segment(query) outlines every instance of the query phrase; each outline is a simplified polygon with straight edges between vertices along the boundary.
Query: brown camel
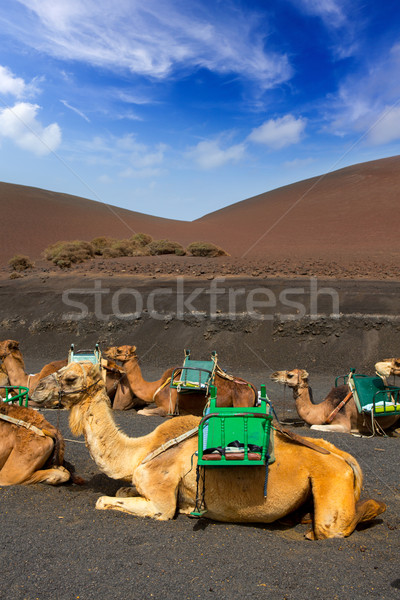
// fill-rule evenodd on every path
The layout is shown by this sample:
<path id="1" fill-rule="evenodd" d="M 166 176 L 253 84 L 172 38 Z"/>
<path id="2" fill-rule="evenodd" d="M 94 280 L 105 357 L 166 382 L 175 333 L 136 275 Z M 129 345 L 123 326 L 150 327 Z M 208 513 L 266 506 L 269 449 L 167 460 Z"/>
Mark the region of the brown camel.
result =
<path id="1" fill-rule="evenodd" d="M 89 363 L 76 364 L 72 363 L 55 374 L 43 379 L 35 389 L 34 400 L 43 404 L 49 395 L 59 391 L 61 404 L 70 410 L 69 424 L 73 435 L 84 435 L 91 455 L 101 470 L 112 478 L 124 480 L 133 487 L 119 489 L 116 497 L 99 497 L 95 508 L 120 510 L 136 516 L 151 517 L 160 520 L 172 519 L 177 511 L 187 514 L 194 510 L 196 493 L 197 434 L 176 443 L 176 438 L 198 426 L 200 418 L 193 416 L 182 416 L 164 422 L 149 434 L 138 438 L 131 438 L 121 432 L 114 422 L 109 400 L 97 367 Z M 269 467 L 267 497 L 264 497 L 265 468 L 252 466 L 215 468 L 206 468 L 205 500 L 208 518 L 225 522 L 273 522 L 291 513 L 313 499 L 313 528 L 306 536 L 312 539 L 350 536 L 358 523 L 372 520 L 386 509 L 385 504 L 371 499 L 359 501 L 363 478 L 360 466 L 352 456 L 323 440 L 308 440 L 329 451 L 323 454 L 302 445 L 295 444 L 274 430 L 275 453 L 276 459 Z M 172 439 L 175 443 L 151 459 L 148 455 Z"/>
<path id="2" fill-rule="evenodd" d="M 2 363 L 0 363 L 0 395 L 1 397 L 5 397 L 5 390 L 1 388 L 4 386 L 9 386 L 9 381 L 7 372 Z"/>
<path id="3" fill-rule="evenodd" d="M 0 342 L 0 358 L 3 362 L 3 366 L 7 374 L 11 386 L 23 386 L 29 388 L 30 393 L 34 391 L 40 379 L 56 371 L 67 364 L 67 360 L 54 361 L 44 366 L 39 373 L 30 376 L 25 370 L 25 366 L 22 354 L 19 348 L 19 342 L 12 340 L 5 340 Z"/>
<path id="4" fill-rule="evenodd" d="M 338 386 L 331 389 L 327 397 L 320 403 L 314 404 L 311 399 L 311 388 L 309 387 L 307 370 L 295 369 L 288 371 L 277 371 L 271 375 L 271 379 L 275 382 L 288 385 L 292 389 L 297 411 L 299 415 L 311 428 L 322 431 L 329 431 L 367 434 L 372 432 L 370 415 L 363 413 L 359 413 L 353 397 L 344 404 L 328 424 L 327 419 L 338 406 L 348 395 L 351 389 L 346 385 Z M 375 417 L 375 420 L 382 429 L 389 429 L 396 423 L 398 416 L 392 417 Z"/>
<path id="5" fill-rule="evenodd" d="M 158 408 L 139 410 L 139 414 L 147 416 L 154 415 L 164 416 L 178 412 L 182 415 L 189 414 L 201 416 L 208 399 L 204 392 L 200 391 L 186 392 L 179 392 L 175 389 L 170 387 L 170 381 L 174 368 L 167 369 L 157 381 L 149 382 L 144 380 L 141 371 L 136 353 L 136 346 L 123 345 L 116 347 L 109 347 L 103 352 L 104 356 L 123 363 L 129 384 L 133 393 L 148 404 L 155 403 Z M 257 398 L 257 393 L 253 385 L 241 378 L 228 376 L 221 370 L 216 370 L 214 383 L 218 391 L 218 406 L 254 406 Z"/>
<path id="6" fill-rule="evenodd" d="M 67 364 L 67 359 L 52 362 L 44 366 L 39 373 L 32 375 L 28 375 L 25 370 L 25 366 L 23 356 L 19 348 L 19 342 L 12 340 L 0 341 L 0 357 L 3 361 L 3 368 L 9 380 L 9 385 L 28 387 L 30 395 L 35 389 L 39 381 L 44 377 L 55 372 Z M 135 405 L 134 400 L 123 370 L 115 363 L 109 360 L 107 365 L 104 365 L 106 370 L 106 380 L 107 390 L 113 402 L 113 408 L 120 410 L 126 410 Z M 34 406 L 33 400 L 29 400 L 29 404 Z"/>
<path id="7" fill-rule="evenodd" d="M 64 466 L 64 450 L 65 446 L 63 438 L 59 430 L 49 423 L 43 416 L 33 409 L 0 403 L 0 486 L 5 486 L 19 484 L 30 484 L 42 482 L 52 485 L 56 485 L 67 481 L 71 478 L 71 474 Z M 18 425 L 5 419 L 22 420 L 26 425 Z"/>

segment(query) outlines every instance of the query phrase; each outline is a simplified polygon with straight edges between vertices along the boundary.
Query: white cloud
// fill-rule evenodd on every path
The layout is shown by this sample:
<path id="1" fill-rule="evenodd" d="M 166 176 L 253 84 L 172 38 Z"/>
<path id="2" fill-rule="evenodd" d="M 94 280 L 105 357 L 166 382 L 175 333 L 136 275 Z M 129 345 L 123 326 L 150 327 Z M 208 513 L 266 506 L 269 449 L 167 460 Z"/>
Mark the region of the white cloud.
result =
<path id="1" fill-rule="evenodd" d="M 177 67 L 191 70 L 201 67 L 220 73 L 237 73 L 246 78 L 257 81 L 260 86 L 266 89 L 289 79 L 292 71 L 286 55 L 266 46 L 269 31 L 253 9 L 216 3 L 205 4 L 200 0 L 193 0 L 186 4 L 176 0 L 128 0 L 112 3 L 106 0 L 20 0 L 20 4 L 28 9 L 17 25 L 8 22 L 9 30 L 23 42 L 37 49 L 67 60 L 79 60 L 93 65 L 116 69 L 126 69 L 136 74 L 162 79 L 171 75 Z"/>
<path id="2" fill-rule="evenodd" d="M 10 94 L 17 97 L 22 97 L 26 89 L 26 85 L 23 79 L 14 75 L 11 70 L 6 67 L 0 65 L 0 94 Z"/>
<path id="3" fill-rule="evenodd" d="M 339 0 L 296 0 L 296 4 L 302 8 L 306 13 L 320 17 L 329 27 L 339 27 L 345 24 L 347 20 L 343 7 L 343 1 Z"/>
<path id="4" fill-rule="evenodd" d="M 252 142 L 264 144 L 274 149 L 280 149 L 299 142 L 304 132 L 306 124 L 306 120 L 301 117 L 297 119 L 292 115 L 288 114 L 283 117 L 275 119 L 271 119 L 263 123 L 260 127 L 253 129 L 247 139 Z"/>
<path id="5" fill-rule="evenodd" d="M 220 144 L 220 140 L 206 140 L 201 142 L 187 152 L 187 156 L 194 160 L 202 169 L 210 169 L 220 167 L 229 162 L 236 162 L 240 160 L 244 157 L 246 147 L 244 143 L 237 144 L 223 149 Z"/>
<path id="6" fill-rule="evenodd" d="M 37 120 L 37 114 L 40 107 L 31 103 L 19 102 L 12 107 L 0 110 L 0 136 L 12 140 L 19 147 L 29 151 L 39 156 L 48 154 L 56 149 L 61 142 L 61 130 L 57 123 L 54 123 L 45 127 Z"/>
<path id="7" fill-rule="evenodd" d="M 370 63 L 368 69 L 358 73 L 352 73 L 341 85 L 336 96 L 328 98 L 326 109 L 327 130 L 339 136 L 356 133 L 360 134 L 365 141 L 374 145 L 383 144 L 400 138 L 399 131 L 399 114 L 398 99 L 400 95 L 400 80 L 398 76 L 400 68 L 400 45 L 396 45 L 373 63 Z"/>

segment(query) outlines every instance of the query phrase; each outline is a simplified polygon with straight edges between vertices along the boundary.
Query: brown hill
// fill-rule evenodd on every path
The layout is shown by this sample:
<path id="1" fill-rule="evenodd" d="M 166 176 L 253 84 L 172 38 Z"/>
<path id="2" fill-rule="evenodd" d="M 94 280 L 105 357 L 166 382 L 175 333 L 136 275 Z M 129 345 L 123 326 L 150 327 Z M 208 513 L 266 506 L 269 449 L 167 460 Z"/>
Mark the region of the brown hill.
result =
<path id="1" fill-rule="evenodd" d="M 150 216 L 77 197 L 19 185 L 0 183 L 0 208 L 2 217 L 0 225 L 0 260 L 3 264 L 16 253 L 24 253 L 36 259 L 47 245 L 60 240 L 91 239 L 102 234 L 120 238 L 130 237 L 134 232 L 147 232 L 157 239 L 169 238 L 187 245 L 190 241 L 205 240 L 212 241 L 225 249 L 233 256 L 251 258 L 318 256 L 325 257 L 343 255 L 350 259 L 357 255 L 380 257 L 389 252 L 393 257 L 400 252 L 400 222 L 399 209 L 400 187 L 400 156 L 351 166 L 319 177 L 306 180 L 239 202 L 189 223 Z"/>

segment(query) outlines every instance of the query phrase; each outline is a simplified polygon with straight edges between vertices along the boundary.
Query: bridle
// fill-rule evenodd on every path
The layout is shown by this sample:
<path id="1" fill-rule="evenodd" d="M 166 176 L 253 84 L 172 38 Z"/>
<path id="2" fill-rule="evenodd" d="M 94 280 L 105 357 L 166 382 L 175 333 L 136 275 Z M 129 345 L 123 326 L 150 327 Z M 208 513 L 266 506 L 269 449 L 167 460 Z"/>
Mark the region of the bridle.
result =
<path id="1" fill-rule="evenodd" d="M 78 362 L 74 364 L 79 365 L 82 371 L 84 380 L 84 385 L 80 388 L 75 390 L 67 391 L 63 389 L 59 373 L 56 372 L 48 376 L 54 379 L 58 388 L 58 399 L 57 408 L 61 408 L 62 404 L 62 397 L 67 396 L 78 393 L 84 393 L 99 383 L 100 381 L 103 382 L 101 376 L 88 386 L 87 383 L 87 375 L 85 370 L 83 366 Z"/>

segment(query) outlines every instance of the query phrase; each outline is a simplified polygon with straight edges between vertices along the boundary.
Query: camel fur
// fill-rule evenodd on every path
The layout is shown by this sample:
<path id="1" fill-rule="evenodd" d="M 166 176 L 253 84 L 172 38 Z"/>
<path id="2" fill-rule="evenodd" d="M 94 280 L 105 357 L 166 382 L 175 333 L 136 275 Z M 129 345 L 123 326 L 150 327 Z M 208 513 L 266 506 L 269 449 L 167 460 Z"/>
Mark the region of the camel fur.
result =
<path id="1" fill-rule="evenodd" d="M 13 424 L 0 418 L 0 486 L 6 486 L 20 484 L 46 483 L 52 485 L 56 485 L 66 482 L 71 478 L 71 474 L 64 466 L 64 455 L 65 445 L 64 440 L 59 430 L 48 422 L 43 416 L 33 409 L 0 403 L 0 414 L 24 421 L 33 425 L 47 434 L 43 437 L 22 426 Z"/>
<path id="2" fill-rule="evenodd" d="M 276 382 L 287 385 L 293 390 L 293 396 L 298 414 L 314 430 L 366 434 L 373 432 L 370 415 L 359 412 L 352 396 L 336 414 L 331 423 L 327 424 L 327 419 L 332 412 L 348 394 L 350 390 L 348 384 L 332 388 L 326 398 L 317 404 L 313 403 L 311 397 L 312 392 L 308 382 L 308 372 L 299 368 L 288 371 L 278 371 L 271 374 L 271 379 Z M 398 419 L 398 416 L 388 417 L 374 417 L 379 426 L 384 430 L 392 427 Z"/>
<path id="3" fill-rule="evenodd" d="M 155 403 L 158 407 L 153 409 L 146 408 L 141 410 L 137 413 L 146 416 L 155 415 L 164 416 L 178 412 L 182 415 L 191 414 L 201 416 L 208 399 L 204 392 L 198 391 L 180 393 L 175 389 L 170 387 L 170 381 L 174 368 L 168 368 L 159 379 L 150 383 L 143 378 L 136 353 L 136 346 L 123 345 L 116 347 L 109 347 L 103 353 L 105 357 L 119 361 L 123 364 L 129 384 L 133 393 L 148 404 Z M 214 385 L 218 388 L 218 395 L 217 406 L 254 406 L 257 396 L 254 386 L 243 379 L 238 377 L 231 377 L 217 371 L 215 375 Z"/>
<path id="4" fill-rule="evenodd" d="M 84 435 L 91 455 L 100 469 L 110 477 L 126 481 L 132 487 L 119 489 L 116 497 L 100 497 L 96 504 L 96 509 L 114 509 L 137 516 L 165 520 L 172 519 L 177 511 L 187 514 L 194 510 L 196 493 L 197 436 L 189 438 L 144 463 L 145 458 L 164 443 L 198 426 L 201 418 L 193 416 L 181 416 L 164 422 L 148 435 L 132 438 L 121 432 L 115 424 L 107 395 L 97 367 L 89 363 L 71 364 L 41 381 L 34 394 L 35 401 L 44 405 L 47 397 L 56 390 L 61 390 L 61 404 L 70 410 L 69 424 L 73 435 Z M 294 443 L 274 431 L 276 461 L 269 467 L 268 494 L 264 499 L 265 467 L 230 467 L 205 469 L 205 498 L 208 518 L 225 522 L 256 522 L 271 523 L 291 513 L 312 499 L 314 508 L 313 527 L 307 536 L 311 539 L 319 539 L 349 536 L 359 522 L 372 520 L 386 509 L 385 504 L 371 499 L 359 502 L 363 477 L 359 464 L 352 456 L 323 440 L 312 439 L 313 443 L 329 450 L 329 454 L 321 454 L 309 448 Z"/>

